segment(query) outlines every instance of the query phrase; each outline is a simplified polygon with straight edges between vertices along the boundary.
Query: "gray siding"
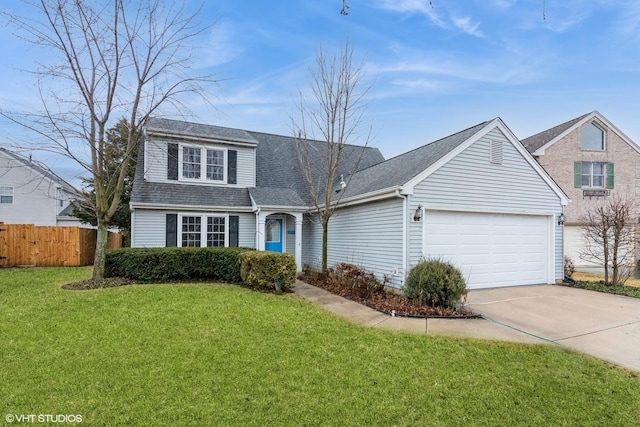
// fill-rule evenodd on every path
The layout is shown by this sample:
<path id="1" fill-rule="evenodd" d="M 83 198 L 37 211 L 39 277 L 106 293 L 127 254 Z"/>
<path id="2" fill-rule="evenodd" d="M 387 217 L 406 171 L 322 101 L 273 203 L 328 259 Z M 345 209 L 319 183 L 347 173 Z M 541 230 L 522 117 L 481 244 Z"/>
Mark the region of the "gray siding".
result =
<path id="1" fill-rule="evenodd" d="M 56 214 L 68 204 L 66 201 L 63 207 L 59 206 L 60 193 L 56 184 L 22 164 L 12 159 L 7 159 L 4 155 L 0 155 L 0 187 L 13 187 L 13 204 L 0 204 L 0 221 L 9 224 L 33 224 L 41 226 L 56 226 Z"/>
<path id="2" fill-rule="evenodd" d="M 491 212 L 495 211 L 515 213 L 552 214 L 559 215 L 562 211 L 560 198 L 531 167 L 520 153 L 508 141 L 499 129 L 494 129 L 416 186 L 410 199 L 409 212 L 414 212 L 419 203 L 428 208 L 445 208 Z M 422 222 L 409 221 L 409 263 L 411 267 L 420 261 L 422 250 Z M 562 234 L 561 227 L 556 226 L 555 235 L 555 264 L 556 278 L 561 279 L 563 275 Z M 492 141 L 503 140 L 502 164 L 494 164 L 490 162 L 490 143 Z"/>
<path id="3" fill-rule="evenodd" d="M 154 182 L 167 182 L 167 141 L 161 140 L 147 141 L 146 148 L 146 164 L 147 170 L 145 171 L 147 179 Z M 255 187 L 255 148 L 231 146 L 207 144 L 215 147 L 231 149 L 237 151 L 237 187 Z M 204 182 L 203 185 L 208 185 Z"/>
<path id="4" fill-rule="evenodd" d="M 287 215 L 284 220 L 284 228 L 283 232 L 284 246 L 284 251 L 294 256 L 295 258 L 295 234 L 290 234 L 289 235 L 289 231 L 293 231 L 295 233 L 295 217 Z"/>
<path id="5" fill-rule="evenodd" d="M 132 228 L 132 247 L 164 247 L 166 242 L 166 214 L 176 212 L 156 210 L 147 210 L 135 209 L 134 214 Z"/>
<path id="6" fill-rule="evenodd" d="M 328 265 L 331 266 L 339 262 L 346 262 L 360 266 L 374 273 L 381 279 L 386 275 L 391 281 L 390 285 L 400 286 L 402 277 L 403 257 L 403 216 L 402 211 L 403 201 L 399 198 L 398 198 L 338 209 L 329 221 L 328 242 Z M 316 268 L 321 267 L 322 228 L 319 222 L 305 221 L 305 239 L 309 240 L 309 245 L 304 252 L 303 257 L 304 263 Z"/>
<path id="7" fill-rule="evenodd" d="M 182 213 L 178 211 L 135 209 L 135 226 L 132 231 L 132 246 L 137 247 L 164 247 L 166 243 L 166 214 L 171 213 Z M 255 248 L 255 215 L 248 213 L 218 212 L 204 212 L 206 213 L 211 213 L 235 215 L 239 215 L 239 246 Z M 189 214 L 202 214 L 203 212 L 189 212 Z"/>

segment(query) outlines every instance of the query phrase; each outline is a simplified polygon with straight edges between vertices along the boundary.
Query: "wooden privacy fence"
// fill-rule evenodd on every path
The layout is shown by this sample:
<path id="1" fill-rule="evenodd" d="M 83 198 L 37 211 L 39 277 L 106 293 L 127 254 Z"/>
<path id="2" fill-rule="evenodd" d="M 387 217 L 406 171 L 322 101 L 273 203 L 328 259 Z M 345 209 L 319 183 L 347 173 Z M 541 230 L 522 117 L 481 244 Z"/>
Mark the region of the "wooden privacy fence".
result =
<path id="1" fill-rule="evenodd" d="M 32 224 L 5 224 L 0 222 L 0 267 L 27 266 L 74 266 L 91 265 L 94 259 L 97 234 L 97 230 L 66 226 L 36 226 Z M 122 234 L 109 232 L 108 241 L 108 249 L 122 248 Z"/>

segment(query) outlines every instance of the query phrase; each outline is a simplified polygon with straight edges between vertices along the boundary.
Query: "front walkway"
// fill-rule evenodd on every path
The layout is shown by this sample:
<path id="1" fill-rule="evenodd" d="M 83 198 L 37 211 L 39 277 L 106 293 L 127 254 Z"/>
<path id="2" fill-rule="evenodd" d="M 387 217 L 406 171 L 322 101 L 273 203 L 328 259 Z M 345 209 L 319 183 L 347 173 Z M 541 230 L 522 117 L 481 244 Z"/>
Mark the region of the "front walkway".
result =
<path id="1" fill-rule="evenodd" d="M 422 333 L 433 335 L 442 335 L 471 338 L 531 343 L 545 343 L 546 341 L 501 324 L 484 319 L 450 319 L 393 317 L 368 307 L 331 293 L 325 290 L 297 280 L 294 289 L 295 293 L 315 304 L 325 309 L 348 319 L 356 323 L 373 327 Z"/>

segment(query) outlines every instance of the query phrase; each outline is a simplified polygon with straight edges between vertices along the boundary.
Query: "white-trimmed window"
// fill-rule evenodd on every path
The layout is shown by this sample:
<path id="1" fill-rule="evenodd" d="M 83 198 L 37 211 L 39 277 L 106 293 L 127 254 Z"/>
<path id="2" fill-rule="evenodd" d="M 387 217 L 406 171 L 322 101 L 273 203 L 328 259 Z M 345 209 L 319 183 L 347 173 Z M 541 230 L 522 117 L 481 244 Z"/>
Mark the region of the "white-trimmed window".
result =
<path id="1" fill-rule="evenodd" d="M 605 188 L 606 171 L 606 167 L 607 163 L 601 162 L 582 162 L 582 188 Z"/>
<path id="2" fill-rule="evenodd" d="M 179 153 L 179 176 L 181 180 L 191 180 L 204 181 L 222 183 L 226 183 L 226 150 L 201 146 L 187 145 L 181 145 Z"/>
<path id="3" fill-rule="evenodd" d="M 584 150 L 594 150 L 601 151 L 605 150 L 605 131 L 595 123 L 591 122 L 583 127 L 581 131 L 581 148 Z"/>
<path id="4" fill-rule="evenodd" d="M 13 187 L 4 186 L 0 186 L 0 204 L 13 204 L 14 200 L 14 192 Z"/>
<path id="5" fill-rule="evenodd" d="M 179 234 L 178 241 L 182 247 L 223 247 L 228 246 L 228 242 L 227 217 L 218 215 L 181 215 L 179 224 L 180 236 Z"/>

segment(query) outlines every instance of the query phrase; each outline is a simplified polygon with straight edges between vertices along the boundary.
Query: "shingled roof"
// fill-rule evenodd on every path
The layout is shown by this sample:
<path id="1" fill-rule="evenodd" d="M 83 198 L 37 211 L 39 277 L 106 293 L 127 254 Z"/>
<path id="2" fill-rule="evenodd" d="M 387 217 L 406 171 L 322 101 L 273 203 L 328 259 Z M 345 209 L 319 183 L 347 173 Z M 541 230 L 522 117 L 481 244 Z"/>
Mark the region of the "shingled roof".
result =
<path id="1" fill-rule="evenodd" d="M 489 122 L 485 121 L 477 125 L 423 146 L 357 172 L 349 179 L 343 198 L 347 198 L 401 186 L 405 184 L 484 128 Z"/>
<path id="2" fill-rule="evenodd" d="M 583 119 L 591 113 L 588 113 L 581 116 L 531 136 L 522 140 L 521 141 L 524 146 L 531 154 L 546 144 L 551 141 Z"/>

